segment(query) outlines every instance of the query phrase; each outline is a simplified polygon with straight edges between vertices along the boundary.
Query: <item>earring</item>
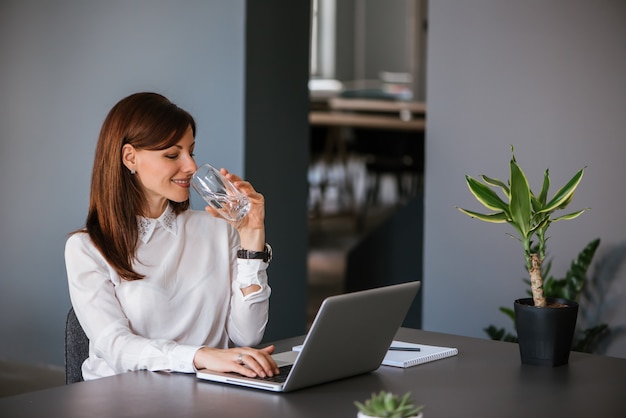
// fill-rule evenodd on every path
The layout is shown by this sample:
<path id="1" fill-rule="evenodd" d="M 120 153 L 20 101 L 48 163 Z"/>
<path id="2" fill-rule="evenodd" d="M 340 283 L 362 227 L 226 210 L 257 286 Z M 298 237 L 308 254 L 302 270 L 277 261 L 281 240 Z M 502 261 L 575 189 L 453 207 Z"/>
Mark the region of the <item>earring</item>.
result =
<path id="1" fill-rule="evenodd" d="M 135 175 L 136 174 L 136 170 L 132 169 L 131 168 L 130 173 L 131 175 Z"/>

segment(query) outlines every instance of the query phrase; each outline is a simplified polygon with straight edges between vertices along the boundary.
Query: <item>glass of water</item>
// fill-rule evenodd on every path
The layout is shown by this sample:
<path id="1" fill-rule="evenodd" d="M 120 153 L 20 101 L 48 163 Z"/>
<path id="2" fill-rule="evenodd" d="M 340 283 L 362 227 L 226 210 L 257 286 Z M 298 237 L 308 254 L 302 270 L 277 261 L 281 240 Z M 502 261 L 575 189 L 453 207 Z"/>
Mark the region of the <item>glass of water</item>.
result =
<path id="1" fill-rule="evenodd" d="M 219 170 L 209 164 L 202 164 L 193 175 L 191 181 L 192 186 L 197 193 L 226 220 L 236 222 L 244 218 L 247 214 L 250 208 L 250 203 L 248 197 L 242 193 L 225 177 L 221 174 Z"/>

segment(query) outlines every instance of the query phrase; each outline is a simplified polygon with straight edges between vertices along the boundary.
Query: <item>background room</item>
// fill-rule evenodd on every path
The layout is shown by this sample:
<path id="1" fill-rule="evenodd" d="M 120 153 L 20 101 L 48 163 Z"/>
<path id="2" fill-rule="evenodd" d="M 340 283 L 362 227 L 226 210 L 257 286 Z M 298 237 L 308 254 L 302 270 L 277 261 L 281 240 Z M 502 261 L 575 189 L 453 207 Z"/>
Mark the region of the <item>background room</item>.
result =
<path id="1" fill-rule="evenodd" d="M 377 238 L 385 236 L 400 248 L 419 242 L 421 232 L 417 227 L 412 229 L 414 236 L 397 236 L 396 225 L 408 222 L 396 218 L 397 210 L 411 203 L 418 211 L 406 211 L 413 227 L 422 222 L 420 217 L 423 191 L 425 119 L 425 85 L 427 17 L 427 2 L 422 0 L 403 0 L 388 2 L 381 0 L 353 1 L 314 0 L 312 4 L 311 43 L 310 115 L 309 212 L 309 241 L 308 262 L 309 296 L 308 317 L 310 322 L 324 297 L 338 293 L 418 278 L 421 274 L 420 262 L 395 274 L 390 267 L 398 258 L 382 256 L 365 259 L 368 252 L 379 252 L 381 244 Z M 412 324 L 420 326 L 417 316 Z M 420 311 L 417 299 L 415 311 Z"/>
<path id="2" fill-rule="evenodd" d="M 502 229 L 482 224 L 459 213 L 454 206 L 475 207 L 463 176 L 486 174 L 506 179 L 511 145 L 515 146 L 516 156 L 536 184 L 547 167 L 559 185 L 581 167 L 588 167 L 574 200 L 575 207 L 592 207 L 580 219 L 553 226 L 551 248 L 554 274 L 561 274 L 587 242 L 601 237 L 597 261 L 624 247 L 625 232 L 622 160 L 626 152 L 626 120 L 623 116 L 626 66 L 626 2 L 611 0 L 530 0 L 525 2 L 494 0 L 428 1 L 424 66 L 413 80 L 424 80 L 424 87 L 414 99 L 427 103 L 422 194 L 397 206 L 394 176 L 385 176 L 380 206 L 366 206 L 369 213 L 361 233 L 339 207 L 337 184 L 329 186 L 325 213 L 315 214 L 310 192 L 310 112 L 314 111 L 308 87 L 310 79 L 310 4 L 288 0 L 246 1 L 137 0 L 108 2 L 12 0 L 0 2 L 0 84 L 0 187 L 2 191 L 0 235 L 5 241 L 0 252 L 0 361 L 27 368 L 63 370 L 63 322 L 70 306 L 62 251 L 67 233 L 80 227 L 85 219 L 94 146 L 102 120 L 113 103 L 133 90 L 158 90 L 192 112 L 199 122 L 198 160 L 217 162 L 253 180 L 268 200 L 268 238 L 276 254 L 270 271 L 273 289 L 268 341 L 304 333 L 317 299 L 307 311 L 314 290 L 309 289 L 308 267 L 317 253 L 337 239 L 339 265 L 322 260 L 320 268 L 340 270 L 345 276 L 317 295 L 347 290 L 346 270 L 354 271 L 355 285 L 369 286 L 369 278 L 421 277 L 420 308 L 410 316 L 426 330 L 483 338 L 486 325 L 511 326 L 497 309 L 526 294 L 517 241 L 509 240 Z M 617 332 L 603 355 L 626 357 L 624 298 L 626 284 L 623 258 L 618 257 L 610 285 L 601 292 L 604 303 L 597 313 Z M 361 47 L 335 57 L 338 69 L 344 60 L 365 65 L 365 51 Z M 345 8 L 364 4 L 372 11 L 374 1 L 337 0 L 337 19 Z M 351 165 L 351 173 L 360 180 L 356 201 L 364 201 L 363 165 Z M 378 68 L 374 75 L 362 73 L 328 76 L 332 80 L 378 79 Z M 364 29 L 356 20 L 339 28 L 355 38 Z M 378 244 L 351 257 L 362 237 Z M 402 73 L 418 68 L 395 66 L 384 71 Z M 408 2 L 385 1 L 390 11 Z M 375 235 L 378 226 L 387 225 L 389 233 Z M 418 44 L 418 31 L 410 40 L 414 49 Z M 400 41 L 394 50 L 410 47 Z M 394 223 L 391 214 L 405 217 Z M 408 30 L 400 22 L 393 29 Z"/>

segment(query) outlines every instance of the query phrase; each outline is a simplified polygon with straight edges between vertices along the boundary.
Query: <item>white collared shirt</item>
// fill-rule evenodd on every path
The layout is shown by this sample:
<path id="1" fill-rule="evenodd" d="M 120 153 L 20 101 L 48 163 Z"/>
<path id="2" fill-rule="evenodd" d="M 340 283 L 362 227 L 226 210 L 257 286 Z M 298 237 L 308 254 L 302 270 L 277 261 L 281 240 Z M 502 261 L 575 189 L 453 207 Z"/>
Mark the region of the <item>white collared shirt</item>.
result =
<path id="1" fill-rule="evenodd" d="M 136 272 L 145 275 L 144 279 L 132 281 L 122 280 L 96 248 L 86 233 L 76 233 L 67 240 L 65 254 L 70 296 L 76 314 L 90 341 L 89 357 L 82 366 L 83 378 L 87 380 L 135 370 L 164 370 L 182 372 L 194 372 L 193 359 L 196 351 L 203 346 L 226 348 L 231 342 L 238 346 L 253 346 L 261 341 L 268 318 L 269 297 L 271 292 L 267 282 L 266 264 L 261 260 L 241 260 L 236 257 L 239 241 L 238 232 L 227 223 L 204 212 L 190 210 L 176 215 L 169 206 L 158 219 L 138 217 L 139 241 L 133 267 Z M 239 289 L 254 284 L 260 285 L 262 289 L 244 297 Z"/>

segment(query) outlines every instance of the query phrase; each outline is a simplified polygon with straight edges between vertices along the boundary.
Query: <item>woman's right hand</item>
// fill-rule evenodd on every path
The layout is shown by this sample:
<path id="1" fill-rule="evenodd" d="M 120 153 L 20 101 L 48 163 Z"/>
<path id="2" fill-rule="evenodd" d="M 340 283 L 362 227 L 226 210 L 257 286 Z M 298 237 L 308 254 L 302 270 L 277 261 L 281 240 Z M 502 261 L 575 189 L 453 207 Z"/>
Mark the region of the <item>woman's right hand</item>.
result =
<path id="1" fill-rule="evenodd" d="M 250 208 L 248 214 L 242 219 L 238 221 L 228 221 L 239 233 L 241 247 L 248 250 L 255 251 L 263 251 L 265 247 L 265 200 L 263 195 L 255 190 L 251 184 L 240 177 L 227 171 L 226 169 L 221 168 L 220 173 L 232 182 L 239 191 L 247 196 L 250 202 Z M 205 206 L 205 210 L 215 217 L 223 219 L 219 212 L 210 206 Z"/>
<path id="2" fill-rule="evenodd" d="M 197 351 L 194 357 L 194 366 L 198 369 L 207 369 L 220 372 L 235 372 L 248 377 L 262 377 L 273 376 L 279 374 L 278 366 L 271 356 L 274 351 L 274 346 L 271 345 L 262 349 L 256 349 L 248 347 L 239 347 L 227 349 L 219 349 L 207 347 L 203 347 Z"/>

